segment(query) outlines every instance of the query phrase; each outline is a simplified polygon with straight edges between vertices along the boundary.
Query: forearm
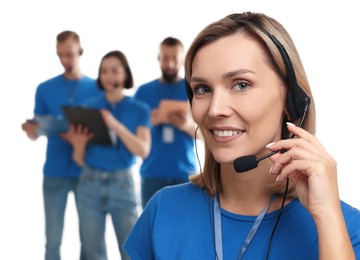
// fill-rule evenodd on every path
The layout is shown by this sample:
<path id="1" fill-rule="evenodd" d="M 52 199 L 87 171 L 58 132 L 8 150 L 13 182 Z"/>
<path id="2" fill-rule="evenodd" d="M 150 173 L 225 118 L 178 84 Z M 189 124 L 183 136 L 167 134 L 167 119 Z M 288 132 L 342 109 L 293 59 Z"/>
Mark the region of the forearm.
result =
<path id="1" fill-rule="evenodd" d="M 195 122 L 191 119 L 186 119 L 188 120 L 184 122 L 186 123 L 178 124 L 174 124 L 178 129 L 184 132 L 190 136 L 190 137 L 195 138 L 202 138 L 201 131 L 197 131 L 197 134 L 196 132 L 197 126 Z"/>
<path id="2" fill-rule="evenodd" d="M 316 220 L 317 229 L 318 233 L 319 247 L 319 259 L 324 260 L 334 259 L 338 260 L 342 259 L 347 260 L 355 259 L 354 251 L 350 240 L 345 222 L 340 208 L 336 212 L 332 212 L 323 216 L 321 219 Z"/>
<path id="3" fill-rule="evenodd" d="M 73 153 L 72 156 L 73 160 L 80 166 L 83 166 L 84 164 L 84 160 L 86 149 L 85 147 L 74 147 Z"/>
<path id="4" fill-rule="evenodd" d="M 183 131 L 193 138 L 195 138 L 195 134 L 196 128 L 195 124 L 188 124 L 186 128 L 182 129 Z"/>
<path id="5" fill-rule="evenodd" d="M 119 138 L 124 144 L 127 149 L 133 154 L 139 156 L 142 158 L 148 157 L 147 156 L 150 150 L 150 142 L 146 139 L 148 138 L 142 138 L 135 134 L 130 131 L 123 124 L 119 123 L 116 127 L 113 128 L 113 130 Z"/>
<path id="6" fill-rule="evenodd" d="M 30 140 L 35 141 L 39 138 L 38 137 L 36 134 L 27 133 L 27 136 Z"/>

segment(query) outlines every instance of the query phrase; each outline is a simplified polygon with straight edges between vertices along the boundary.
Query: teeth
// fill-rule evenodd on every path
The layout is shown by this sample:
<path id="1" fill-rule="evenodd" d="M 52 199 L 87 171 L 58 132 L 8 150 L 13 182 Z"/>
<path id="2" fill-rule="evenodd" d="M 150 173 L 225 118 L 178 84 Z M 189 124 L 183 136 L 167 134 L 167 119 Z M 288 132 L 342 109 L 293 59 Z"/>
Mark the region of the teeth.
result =
<path id="1" fill-rule="evenodd" d="M 215 130 L 213 131 L 215 135 L 221 137 L 225 137 L 234 136 L 239 134 L 241 133 L 237 131 L 227 130 Z"/>

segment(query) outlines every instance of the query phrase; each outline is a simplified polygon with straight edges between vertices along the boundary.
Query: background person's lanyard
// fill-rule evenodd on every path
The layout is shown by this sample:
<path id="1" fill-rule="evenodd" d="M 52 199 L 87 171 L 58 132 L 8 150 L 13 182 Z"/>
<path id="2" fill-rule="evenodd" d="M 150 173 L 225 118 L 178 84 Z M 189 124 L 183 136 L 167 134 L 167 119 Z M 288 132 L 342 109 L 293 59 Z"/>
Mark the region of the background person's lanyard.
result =
<path id="1" fill-rule="evenodd" d="M 215 247 L 216 251 L 217 259 L 222 260 L 223 260 L 223 254 L 222 237 L 221 214 L 220 202 L 218 192 L 215 196 L 214 205 L 214 218 L 215 240 Z M 243 244 L 238 256 L 237 259 L 241 259 L 241 258 L 247 249 L 257 231 L 257 230 L 261 223 L 272 202 L 275 199 L 276 195 L 275 193 L 271 198 L 271 199 L 267 205 L 257 217 Z"/>

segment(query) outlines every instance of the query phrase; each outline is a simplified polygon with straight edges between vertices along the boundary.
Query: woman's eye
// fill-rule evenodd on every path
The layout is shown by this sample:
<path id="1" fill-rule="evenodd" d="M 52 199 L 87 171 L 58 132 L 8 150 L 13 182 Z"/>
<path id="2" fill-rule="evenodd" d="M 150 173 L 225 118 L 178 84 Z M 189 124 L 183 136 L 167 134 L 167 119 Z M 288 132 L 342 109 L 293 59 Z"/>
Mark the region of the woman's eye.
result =
<path id="1" fill-rule="evenodd" d="M 236 90 L 241 91 L 245 91 L 248 87 L 249 89 L 249 83 L 244 81 L 240 81 L 242 82 L 237 82 L 235 83 L 233 88 Z"/>
<path id="2" fill-rule="evenodd" d="M 210 88 L 206 86 L 202 85 L 198 85 L 200 86 L 196 86 L 193 90 L 194 94 L 204 94 L 210 92 Z"/>

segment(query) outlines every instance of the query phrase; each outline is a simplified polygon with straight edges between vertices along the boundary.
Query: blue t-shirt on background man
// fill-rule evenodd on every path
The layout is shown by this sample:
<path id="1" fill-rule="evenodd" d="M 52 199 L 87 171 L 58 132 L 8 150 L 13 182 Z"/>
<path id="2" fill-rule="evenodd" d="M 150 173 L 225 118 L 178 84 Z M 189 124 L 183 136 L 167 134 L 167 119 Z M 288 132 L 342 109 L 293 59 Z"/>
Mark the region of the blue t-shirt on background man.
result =
<path id="1" fill-rule="evenodd" d="M 95 80 L 87 76 L 83 76 L 82 78 L 75 80 L 69 80 L 62 74 L 41 83 L 37 88 L 35 96 L 35 105 L 34 112 L 35 116 L 42 116 L 49 115 L 58 118 L 65 118 L 61 106 L 75 106 L 80 104 L 84 101 L 100 94 L 101 93 L 97 85 Z M 48 177 L 63 178 L 77 178 L 80 174 L 80 168 L 72 159 L 73 147 L 58 135 L 56 136 L 49 136 L 48 139 L 46 151 L 46 158 L 43 169 L 44 176 Z"/>
<path id="2" fill-rule="evenodd" d="M 194 173 L 196 170 L 196 165 L 194 147 L 194 138 L 170 124 L 162 124 L 153 126 L 151 130 L 152 140 L 151 150 L 149 155 L 143 162 L 140 169 L 140 173 L 141 177 L 150 178 L 167 178 L 187 180 L 189 175 Z M 167 99 L 172 100 L 188 101 L 184 79 L 182 79 L 178 82 L 170 83 L 164 83 L 157 79 L 156 79 L 139 87 L 134 96 L 137 99 L 145 102 L 150 106 L 151 110 L 158 108 L 161 100 Z M 170 142 L 164 142 L 164 128 L 170 128 L 173 133 L 173 140 Z"/>

